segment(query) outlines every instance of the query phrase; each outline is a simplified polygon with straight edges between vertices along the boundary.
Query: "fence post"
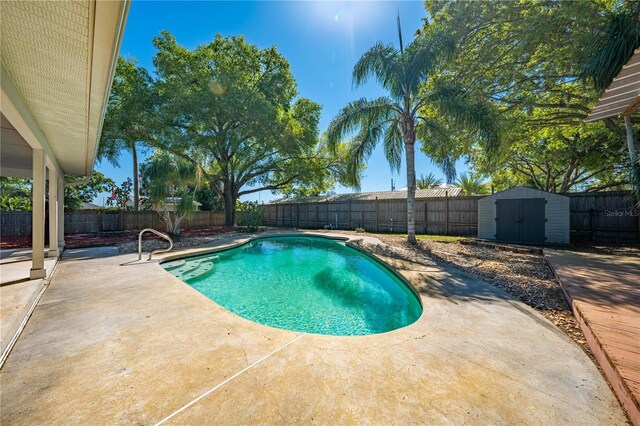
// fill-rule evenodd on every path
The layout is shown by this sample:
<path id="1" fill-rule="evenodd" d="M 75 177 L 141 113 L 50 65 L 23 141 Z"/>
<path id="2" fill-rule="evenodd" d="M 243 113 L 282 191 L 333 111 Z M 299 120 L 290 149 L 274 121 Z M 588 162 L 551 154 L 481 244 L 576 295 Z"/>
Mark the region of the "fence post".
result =
<path id="1" fill-rule="evenodd" d="M 296 204 L 296 229 L 300 228 L 299 227 L 299 204 Z"/>
<path id="2" fill-rule="evenodd" d="M 102 232 L 103 228 L 102 217 L 102 212 L 103 211 L 99 210 L 97 212 L 97 232 Z"/>
<path id="3" fill-rule="evenodd" d="M 275 225 L 277 228 L 278 224 L 278 205 L 279 204 L 275 203 Z"/>
<path id="4" fill-rule="evenodd" d="M 425 234 L 428 234 L 428 203 L 429 202 L 425 201 L 424 206 L 424 213 L 425 231 L 424 229 Z"/>
<path id="5" fill-rule="evenodd" d="M 347 229 L 350 230 L 352 229 L 351 222 L 351 217 L 352 201 L 350 198 L 348 201 L 348 216 L 347 225 Z"/>
<path id="6" fill-rule="evenodd" d="M 376 232 L 379 232 L 379 212 L 378 197 L 376 197 L 375 202 L 375 226 Z"/>
<path id="7" fill-rule="evenodd" d="M 449 200 L 448 191 L 445 191 L 445 235 L 449 235 Z"/>

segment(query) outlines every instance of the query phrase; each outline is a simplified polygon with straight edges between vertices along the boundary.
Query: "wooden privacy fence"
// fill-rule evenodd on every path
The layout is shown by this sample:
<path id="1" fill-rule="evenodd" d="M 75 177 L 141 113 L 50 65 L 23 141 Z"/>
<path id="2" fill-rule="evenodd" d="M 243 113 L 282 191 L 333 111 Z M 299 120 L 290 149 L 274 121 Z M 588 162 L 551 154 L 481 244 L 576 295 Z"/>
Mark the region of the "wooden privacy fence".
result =
<path id="1" fill-rule="evenodd" d="M 566 194 L 570 196 L 570 220 L 571 242 L 580 242 L 629 243 L 640 242 L 640 219 L 639 210 L 635 205 L 635 201 L 630 192 L 622 191 L 609 191 L 611 192 L 577 193 Z"/>
<path id="2" fill-rule="evenodd" d="M 265 224 L 269 226 L 320 229 L 327 228 L 352 230 L 359 227 L 371 232 L 388 232 L 405 233 L 407 228 L 406 215 L 406 200 L 357 200 L 333 202 L 274 203 L 265 206 Z M 640 241 L 640 218 L 631 193 L 624 191 L 611 191 L 592 193 L 569 193 L 570 201 L 570 226 L 572 242 L 633 243 Z M 443 197 L 441 198 L 416 199 L 416 232 L 422 234 L 467 235 L 477 236 L 477 219 L 478 215 L 477 200 L 483 197 Z"/>
<path id="3" fill-rule="evenodd" d="M 334 202 L 282 203 L 265 205 L 265 224 L 269 226 L 317 229 L 328 227 L 352 230 L 359 227 L 372 232 L 406 232 L 406 200 L 357 200 Z M 633 243 L 640 242 L 640 218 L 631 193 L 623 191 L 592 193 L 569 193 L 571 242 Z M 477 235 L 477 200 L 482 197 L 445 197 L 416 199 L 416 231 L 422 234 Z M 84 210 L 65 213 L 65 233 L 90 233 L 114 231 L 137 230 L 149 227 L 163 230 L 165 226 L 157 212 L 152 211 L 130 212 L 112 212 L 97 210 Z M 1 236 L 31 235 L 31 212 L 4 212 L 0 212 Z M 184 220 L 182 228 L 206 228 L 224 225 L 224 212 L 196 212 L 192 218 Z"/>
<path id="4" fill-rule="evenodd" d="M 301 228 L 318 228 L 349 229 L 362 228 L 371 232 L 407 232 L 407 217 L 406 200 L 356 200 L 336 202 L 304 203 L 282 203 L 265 205 L 265 225 Z M 477 201 L 479 197 L 443 197 L 441 198 L 417 199 L 415 204 L 416 232 L 426 234 L 476 235 L 477 231 Z"/>
<path id="5" fill-rule="evenodd" d="M 114 212 L 98 210 L 81 210 L 70 212 L 65 212 L 65 233 L 92 233 L 116 231 L 139 230 L 149 227 L 164 230 L 165 224 L 158 213 L 154 211 L 126 211 Z M 3 212 L 0 214 L 1 236 L 31 235 L 31 212 Z M 199 211 L 194 213 L 192 217 L 183 219 L 182 228 L 187 229 L 198 229 L 224 225 L 224 212 Z"/>

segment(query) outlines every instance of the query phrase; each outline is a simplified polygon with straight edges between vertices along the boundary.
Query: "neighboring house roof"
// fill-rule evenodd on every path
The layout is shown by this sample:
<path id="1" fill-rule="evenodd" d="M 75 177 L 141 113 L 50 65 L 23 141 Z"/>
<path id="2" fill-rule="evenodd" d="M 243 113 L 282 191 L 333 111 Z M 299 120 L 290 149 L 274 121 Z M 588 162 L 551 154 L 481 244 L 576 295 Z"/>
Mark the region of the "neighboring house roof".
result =
<path id="1" fill-rule="evenodd" d="M 99 208 L 101 207 L 93 203 L 89 203 L 85 202 L 84 204 L 83 202 L 82 209 L 85 210 L 94 210 Z"/>
<path id="2" fill-rule="evenodd" d="M 590 122 L 612 117 L 626 116 L 631 114 L 640 107 L 640 48 L 638 48 L 611 83 L 587 117 L 586 122 Z"/>
<path id="3" fill-rule="evenodd" d="M 355 201 L 384 200 L 406 199 L 407 195 L 407 190 L 398 190 L 396 191 L 386 191 L 340 194 L 328 195 L 313 197 L 308 197 L 286 198 L 271 201 L 269 204 L 282 203 L 306 203 L 329 202 L 342 202 L 351 200 Z M 446 197 L 444 196 L 454 197 L 462 195 L 459 187 L 451 188 L 417 189 L 415 195 L 416 199 Z"/>

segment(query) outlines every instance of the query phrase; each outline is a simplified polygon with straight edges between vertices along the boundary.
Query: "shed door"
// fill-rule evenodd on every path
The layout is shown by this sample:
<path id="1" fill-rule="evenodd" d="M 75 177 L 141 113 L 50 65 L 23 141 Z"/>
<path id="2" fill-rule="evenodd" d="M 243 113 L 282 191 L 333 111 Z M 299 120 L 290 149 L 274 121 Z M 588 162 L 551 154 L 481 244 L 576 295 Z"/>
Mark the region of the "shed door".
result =
<path id="1" fill-rule="evenodd" d="M 498 240 L 514 242 L 533 243 L 543 243 L 545 240 L 545 198 L 538 198 L 536 199 L 509 199 L 497 200 L 496 205 L 496 226 L 497 232 L 496 236 Z"/>
<path id="2" fill-rule="evenodd" d="M 545 198 L 538 198 L 536 199 L 522 199 L 522 242 L 545 243 Z"/>
<path id="3" fill-rule="evenodd" d="M 520 219 L 522 208 L 521 199 L 501 199 L 496 202 L 497 239 L 505 241 L 521 241 L 521 232 Z"/>

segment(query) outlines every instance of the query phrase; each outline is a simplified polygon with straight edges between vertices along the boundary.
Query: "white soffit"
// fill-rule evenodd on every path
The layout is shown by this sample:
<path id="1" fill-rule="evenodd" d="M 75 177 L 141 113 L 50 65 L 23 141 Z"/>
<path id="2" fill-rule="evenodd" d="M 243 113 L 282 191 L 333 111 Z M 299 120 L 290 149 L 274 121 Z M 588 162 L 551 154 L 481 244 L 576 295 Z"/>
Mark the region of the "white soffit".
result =
<path id="1" fill-rule="evenodd" d="M 591 111 L 585 121 L 590 122 L 612 117 L 629 115 L 636 111 L 640 106 L 640 48 L 638 48 L 621 70 L 601 97 L 595 106 Z"/>
<path id="2" fill-rule="evenodd" d="M 129 5 L 128 0 L 109 1 L 77 0 L 64 1 L 2 0 L 0 4 L 1 18 L 1 50 L 2 64 L 34 119 L 44 135 L 64 173 L 71 175 L 89 175 L 93 167 L 102 121 Z"/>

